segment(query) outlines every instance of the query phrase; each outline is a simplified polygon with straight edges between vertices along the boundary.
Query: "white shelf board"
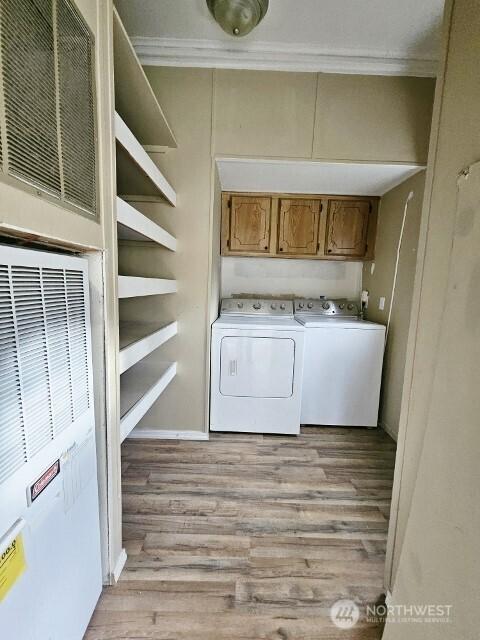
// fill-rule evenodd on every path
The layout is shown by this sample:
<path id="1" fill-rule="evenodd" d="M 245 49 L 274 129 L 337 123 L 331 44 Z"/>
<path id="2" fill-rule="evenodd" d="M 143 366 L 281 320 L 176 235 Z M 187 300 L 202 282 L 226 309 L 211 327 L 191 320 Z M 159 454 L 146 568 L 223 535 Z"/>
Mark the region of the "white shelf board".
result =
<path id="1" fill-rule="evenodd" d="M 128 370 L 120 377 L 120 400 L 121 412 L 120 429 L 122 441 L 127 437 L 158 398 L 176 375 L 177 363 L 156 363 L 152 362 L 146 363 L 141 362 Z"/>
<path id="2" fill-rule="evenodd" d="M 113 10 L 113 37 L 114 59 L 115 89 L 115 105 L 116 109 L 142 145 L 151 145 L 169 147 L 178 147 L 173 133 L 159 104 L 117 11 Z"/>
<path id="3" fill-rule="evenodd" d="M 158 348 L 178 333 L 178 326 L 177 322 L 172 322 L 161 327 L 154 328 L 150 325 L 139 326 L 139 323 L 120 323 L 120 348 L 119 361 L 120 373 L 122 374 Z M 141 329 L 149 331 L 146 335 L 141 335 Z"/>
<path id="4" fill-rule="evenodd" d="M 174 293 L 177 291 L 177 284 L 175 280 L 155 278 L 150 278 L 126 276 L 118 275 L 118 297 L 123 298 L 140 297 L 154 295 L 158 295 Z"/>
<path id="5" fill-rule="evenodd" d="M 148 241 L 152 241 L 167 248 L 172 251 L 176 251 L 177 247 L 177 242 L 174 237 L 131 205 L 117 196 L 116 202 L 118 231 L 118 238 L 121 240 Z"/>
<path id="6" fill-rule="evenodd" d="M 115 113 L 115 134 L 117 142 L 117 192 L 130 196 L 147 196 L 162 197 L 169 202 L 172 206 L 176 206 L 176 193 L 164 176 L 118 113 Z"/>
<path id="7" fill-rule="evenodd" d="M 294 193 L 305 194 L 382 196 L 389 191 L 420 171 L 424 170 L 426 166 L 409 164 L 309 161 L 297 160 L 293 161 L 238 158 L 217 158 L 217 163 L 222 190 L 229 191 L 268 193 Z"/>

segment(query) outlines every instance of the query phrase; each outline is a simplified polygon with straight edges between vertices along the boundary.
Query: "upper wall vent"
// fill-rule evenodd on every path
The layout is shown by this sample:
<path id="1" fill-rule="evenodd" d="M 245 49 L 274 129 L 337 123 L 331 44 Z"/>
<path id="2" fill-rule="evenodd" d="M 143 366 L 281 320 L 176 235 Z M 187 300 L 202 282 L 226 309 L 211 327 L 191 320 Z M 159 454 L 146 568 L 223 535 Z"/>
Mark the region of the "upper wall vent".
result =
<path id="1" fill-rule="evenodd" d="M 0 0 L 0 108 L 1 139 L 0 158 L 3 176 L 42 191 L 92 216 L 97 216 L 95 103 L 94 86 L 94 38 L 79 12 L 69 0 Z"/>

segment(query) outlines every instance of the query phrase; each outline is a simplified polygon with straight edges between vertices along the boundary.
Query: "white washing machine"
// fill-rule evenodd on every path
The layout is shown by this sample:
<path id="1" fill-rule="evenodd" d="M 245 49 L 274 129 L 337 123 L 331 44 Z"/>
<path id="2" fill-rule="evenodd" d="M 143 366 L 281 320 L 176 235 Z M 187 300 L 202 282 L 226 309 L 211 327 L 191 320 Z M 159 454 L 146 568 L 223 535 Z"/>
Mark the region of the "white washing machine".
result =
<path id="1" fill-rule="evenodd" d="M 231 298 L 222 300 L 220 318 L 212 325 L 211 364 L 211 402 L 210 431 L 217 431 L 287 434 L 298 435 L 300 430 L 300 420 L 304 341 L 304 327 L 294 320 L 293 301 Z"/>
<path id="2" fill-rule="evenodd" d="M 301 424 L 377 427 L 385 337 L 385 326 L 360 319 L 358 303 L 345 300 L 295 300 L 295 319 L 305 327 L 305 352 L 301 418 Z"/>

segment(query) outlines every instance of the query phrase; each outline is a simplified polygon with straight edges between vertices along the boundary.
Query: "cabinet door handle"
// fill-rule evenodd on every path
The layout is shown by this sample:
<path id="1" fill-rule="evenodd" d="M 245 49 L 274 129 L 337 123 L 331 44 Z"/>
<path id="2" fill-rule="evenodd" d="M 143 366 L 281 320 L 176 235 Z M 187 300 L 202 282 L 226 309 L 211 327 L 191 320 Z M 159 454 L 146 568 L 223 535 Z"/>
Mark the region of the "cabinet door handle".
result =
<path id="1" fill-rule="evenodd" d="M 235 360 L 230 360 L 229 367 L 229 375 L 232 376 L 236 376 L 237 374 L 237 361 Z"/>

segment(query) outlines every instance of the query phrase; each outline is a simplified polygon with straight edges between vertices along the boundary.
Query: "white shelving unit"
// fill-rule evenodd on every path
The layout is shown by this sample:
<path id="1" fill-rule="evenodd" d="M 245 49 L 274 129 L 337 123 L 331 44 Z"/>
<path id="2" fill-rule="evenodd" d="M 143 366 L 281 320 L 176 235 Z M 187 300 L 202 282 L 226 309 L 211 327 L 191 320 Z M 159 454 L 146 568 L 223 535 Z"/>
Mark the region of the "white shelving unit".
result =
<path id="1" fill-rule="evenodd" d="M 121 191 L 121 195 L 131 198 L 137 196 L 150 196 L 157 199 L 163 198 L 173 206 L 176 206 L 176 193 L 164 176 L 118 113 L 115 113 L 115 134 L 117 142 L 117 190 Z"/>
<path id="2" fill-rule="evenodd" d="M 136 323 L 124 323 L 120 325 L 120 354 L 119 365 L 121 374 L 136 364 L 173 337 L 178 334 L 178 325 L 176 321 L 163 326 L 155 328 L 150 325 L 139 325 Z M 142 329 L 148 332 L 142 336 Z"/>
<path id="3" fill-rule="evenodd" d="M 127 202 L 117 196 L 117 210 L 118 238 L 121 240 L 130 240 L 142 242 L 155 242 L 172 251 L 176 251 L 177 247 L 177 243 L 176 239 L 159 225 L 148 218 Z"/>
<path id="4" fill-rule="evenodd" d="M 128 276 L 118 276 L 118 295 L 119 299 L 168 294 L 177 292 L 177 284 L 175 280 L 156 278 L 151 278 Z"/>
<path id="5" fill-rule="evenodd" d="M 114 8 L 113 21 L 115 88 L 115 124 L 117 179 L 117 229 L 119 241 L 125 240 L 156 244 L 170 251 L 177 251 L 177 239 L 129 203 L 136 201 L 160 201 L 176 207 L 177 196 L 175 190 L 148 154 L 147 150 L 165 152 L 168 148 L 177 147 L 176 140 L 138 59 L 117 11 Z M 162 362 L 155 352 L 178 333 L 177 321 L 160 326 L 147 323 L 140 318 L 140 322 L 120 323 L 119 332 L 120 351 L 119 355 L 121 416 L 120 425 L 122 441 L 128 436 L 176 375 L 177 362 Z M 141 277 L 118 275 L 118 299 L 177 293 L 176 280 L 157 277 Z"/>
<path id="6" fill-rule="evenodd" d="M 177 363 L 165 363 L 161 365 L 141 362 L 132 367 L 121 376 L 121 391 L 120 395 L 121 413 L 120 428 L 122 441 L 128 436 L 176 375 Z"/>
<path id="7" fill-rule="evenodd" d="M 114 53 L 115 95 L 116 109 L 124 121 L 129 123 L 130 129 L 142 145 L 166 147 L 175 148 L 177 144 L 173 133 L 159 104 L 117 12 L 114 8 L 113 21 Z"/>

